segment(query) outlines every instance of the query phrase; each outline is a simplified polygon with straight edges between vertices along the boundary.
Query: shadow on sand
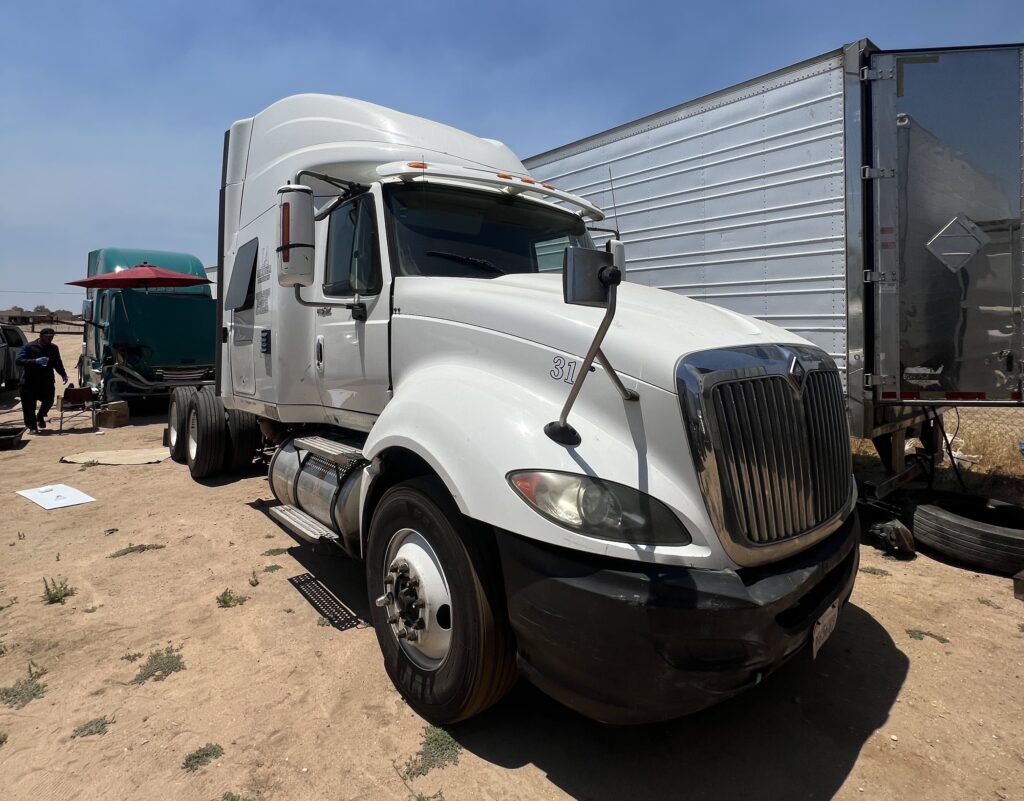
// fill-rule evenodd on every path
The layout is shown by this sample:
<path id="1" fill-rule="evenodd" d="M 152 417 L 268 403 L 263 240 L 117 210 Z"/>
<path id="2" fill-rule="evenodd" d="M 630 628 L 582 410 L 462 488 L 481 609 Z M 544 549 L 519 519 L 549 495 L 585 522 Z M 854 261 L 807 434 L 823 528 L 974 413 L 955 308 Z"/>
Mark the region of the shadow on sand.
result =
<path id="1" fill-rule="evenodd" d="M 448 729 L 466 750 L 493 764 L 512 770 L 533 763 L 555 786 L 579 801 L 612 801 L 685 798 L 689 801 L 763 801 L 831 798 L 845 781 L 870 735 L 884 725 L 908 672 L 909 662 L 882 626 L 866 611 L 851 603 L 844 611 L 835 633 L 814 662 L 806 649 L 761 685 L 723 704 L 679 720 L 636 727 L 609 728 L 580 716 L 521 680 L 509 696 L 483 715 Z M 298 545 L 288 551 L 308 572 L 292 578 L 291 583 L 321 615 L 341 630 L 367 624 L 370 613 L 362 564 L 351 560 L 313 553 L 308 546 Z"/>

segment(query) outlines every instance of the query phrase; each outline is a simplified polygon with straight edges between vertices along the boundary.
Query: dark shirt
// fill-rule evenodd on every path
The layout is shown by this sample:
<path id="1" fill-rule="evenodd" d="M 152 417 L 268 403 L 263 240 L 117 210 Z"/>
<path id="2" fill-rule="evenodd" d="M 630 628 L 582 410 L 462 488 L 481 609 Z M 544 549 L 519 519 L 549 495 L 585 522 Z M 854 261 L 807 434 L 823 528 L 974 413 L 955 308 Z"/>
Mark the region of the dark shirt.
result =
<path id="1" fill-rule="evenodd" d="M 21 385 L 38 386 L 54 385 L 53 372 L 58 374 L 67 381 L 67 375 L 61 360 L 59 349 L 54 343 L 45 344 L 38 339 L 25 345 L 19 350 L 15 363 L 22 368 Z M 49 361 L 46 367 L 36 364 L 35 360 L 40 357 L 47 357 Z"/>

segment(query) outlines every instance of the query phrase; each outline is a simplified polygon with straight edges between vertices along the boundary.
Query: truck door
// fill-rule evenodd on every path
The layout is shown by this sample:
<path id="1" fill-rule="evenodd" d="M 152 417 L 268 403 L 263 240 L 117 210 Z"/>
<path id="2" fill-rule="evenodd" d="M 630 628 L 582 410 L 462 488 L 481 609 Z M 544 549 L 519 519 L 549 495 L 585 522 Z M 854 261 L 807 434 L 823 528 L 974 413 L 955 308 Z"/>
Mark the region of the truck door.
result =
<path id="1" fill-rule="evenodd" d="M 873 243 L 876 287 L 876 370 L 884 399 L 963 402 L 1021 399 L 1021 292 L 1022 49 L 995 49 L 875 54 L 870 69 L 872 164 L 864 169 L 874 197 Z"/>
<path id="2" fill-rule="evenodd" d="M 314 349 L 314 361 L 319 381 L 321 401 L 328 413 L 345 411 L 376 415 L 380 413 L 386 403 L 389 386 L 388 339 L 390 304 L 383 274 L 376 193 L 366 193 L 341 205 L 330 215 L 323 275 L 322 291 L 327 305 L 317 309 Z M 346 426 L 344 415 L 338 415 L 336 422 Z M 347 310 L 342 304 L 350 304 L 355 307 Z"/>

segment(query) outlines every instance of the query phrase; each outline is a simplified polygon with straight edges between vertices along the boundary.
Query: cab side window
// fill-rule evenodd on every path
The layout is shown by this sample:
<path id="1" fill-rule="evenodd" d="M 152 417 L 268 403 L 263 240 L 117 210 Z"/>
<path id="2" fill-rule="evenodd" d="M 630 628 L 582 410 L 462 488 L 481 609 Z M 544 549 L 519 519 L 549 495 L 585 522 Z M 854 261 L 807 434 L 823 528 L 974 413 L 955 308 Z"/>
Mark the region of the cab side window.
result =
<path id="1" fill-rule="evenodd" d="M 372 196 L 364 195 L 341 206 L 331 214 L 328 241 L 324 286 L 324 294 L 336 296 L 375 295 L 381 291 L 382 281 L 376 222 Z"/>

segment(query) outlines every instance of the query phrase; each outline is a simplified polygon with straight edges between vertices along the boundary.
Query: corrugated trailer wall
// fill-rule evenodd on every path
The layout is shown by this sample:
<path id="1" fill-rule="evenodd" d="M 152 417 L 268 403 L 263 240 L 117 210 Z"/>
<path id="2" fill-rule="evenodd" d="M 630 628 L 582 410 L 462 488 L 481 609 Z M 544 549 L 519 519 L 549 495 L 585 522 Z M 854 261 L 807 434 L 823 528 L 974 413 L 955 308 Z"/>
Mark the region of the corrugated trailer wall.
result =
<path id="1" fill-rule="evenodd" d="M 846 374 L 846 281 L 844 235 L 844 116 L 842 51 L 838 51 L 752 82 L 531 158 L 524 162 L 534 176 L 594 201 L 608 212 L 610 223 L 618 225 L 627 248 L 627 280 L 670 290 L 764 319 L 806 337 L 827 351 Z"/>

